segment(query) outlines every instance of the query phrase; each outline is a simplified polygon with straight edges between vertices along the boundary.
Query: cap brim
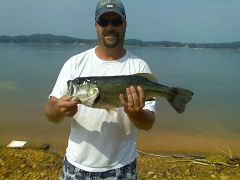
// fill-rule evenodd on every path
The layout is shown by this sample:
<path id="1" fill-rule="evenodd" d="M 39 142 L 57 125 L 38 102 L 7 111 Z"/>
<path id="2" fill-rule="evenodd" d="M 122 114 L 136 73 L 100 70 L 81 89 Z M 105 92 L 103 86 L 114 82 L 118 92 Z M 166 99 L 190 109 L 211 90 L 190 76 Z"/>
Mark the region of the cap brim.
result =
<path id="1" fill-rule="evenodd" d="M 101 16 L 107 13 L 111 13 L 109 12 L 115 13 L 119 15 L 124 22 L 126 19 L 126 18 L 123 14 L 119 13 L 120 12 L 113 9 L 104 9 L 102 12 L 98 13 L 98 14 L 95 18 L 96 21 L 98 21 Z"/>

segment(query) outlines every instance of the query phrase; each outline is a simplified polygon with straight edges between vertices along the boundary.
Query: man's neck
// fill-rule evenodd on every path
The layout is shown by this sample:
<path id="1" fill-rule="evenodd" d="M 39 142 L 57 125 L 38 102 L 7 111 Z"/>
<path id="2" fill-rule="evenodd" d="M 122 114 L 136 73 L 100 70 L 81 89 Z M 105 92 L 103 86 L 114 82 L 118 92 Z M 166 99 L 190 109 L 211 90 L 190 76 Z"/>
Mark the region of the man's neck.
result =
<path id="1" fill-rule="evenodd" d="M 102 48 L 101 46 L 97 46 L 96 50 L 95 51 L 96 55 L 101 59 L 108 61 L 112 61 L 117 60 L 121 58 L 126 54 L 126 50 L 123 48 Z"/>

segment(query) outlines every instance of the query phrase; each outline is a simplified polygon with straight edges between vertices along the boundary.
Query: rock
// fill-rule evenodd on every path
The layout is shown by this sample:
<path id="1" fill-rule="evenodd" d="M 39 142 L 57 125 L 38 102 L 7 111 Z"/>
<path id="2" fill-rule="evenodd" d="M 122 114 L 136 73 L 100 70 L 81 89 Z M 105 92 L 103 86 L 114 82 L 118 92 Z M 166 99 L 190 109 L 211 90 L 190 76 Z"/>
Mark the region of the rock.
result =
<path id="1" fill-rule="evenodd" d="M 155 173 L 150 171 L 151 172 L 147 172 L 148 175 L 151 176 L 155 175 Z"/>
<path id="2" fill-rule="evenodd" d="M 212 173 L 210 177 L 213 179 L 215 179 L 217 177 L 213 174 Z"/>
<path id="3" fill-rule="evenodd" d="M 20 165 L 20 169 L 21 167 L 22 169 L 26 167 L 26 166 L 27 165 L 24 164 Z"/>
<path id="4" fill-rule="evenodd" d="M 229 180 L 231 178 L 229 176 L 225 175 L 220 175 L 219 179 L 220 177 L 220 180 Z"/>
<path id="5" fill-rule="evenodd" d="M 158 179 L 158 177 L 159 176 L 155 175 L 151 178 L 156 179 Z"/>
<path id="6" fill-rule="evenodd" d="M 5 165 L 4 161 L 0 158 L 0 167 L 3 167 Z"/>
<path id="7" fill-rule="evenodd" d="M 189 169 L 187 169 L 184 174 L 187 176 L 190 176 L 191 174 Z"/>
<path id="8" fill-rule="evenodd" d="M 40 174 L 41 178 L 44 178 L 46 175 L 46 173 L 42 172 Z"/>
<path id="9" fill-rule="evenodd" d="M 50 148 L 50 145 L 48 144 L 42 144 L 41 146 L 36 149 L 46 151 Z"/>

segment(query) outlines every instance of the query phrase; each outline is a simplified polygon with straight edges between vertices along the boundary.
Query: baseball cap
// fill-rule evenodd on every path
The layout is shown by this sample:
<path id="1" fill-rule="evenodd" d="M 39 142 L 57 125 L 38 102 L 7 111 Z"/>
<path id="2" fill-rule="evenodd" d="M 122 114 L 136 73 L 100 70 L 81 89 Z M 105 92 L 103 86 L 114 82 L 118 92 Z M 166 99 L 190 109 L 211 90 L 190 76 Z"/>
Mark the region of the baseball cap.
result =
<path id="1" fill-rule="evenodd" d="M 117 13 L 117 14 L 121 16 L 122 20 L 126 21 L 126 16 L 124 7 L 121 1 L 119 0 L 100 0 L 97 5 L 95 13 L 95 20 L 98 21 L 100 17 L 101 16 L 106 13 L 111 12 Z"/>

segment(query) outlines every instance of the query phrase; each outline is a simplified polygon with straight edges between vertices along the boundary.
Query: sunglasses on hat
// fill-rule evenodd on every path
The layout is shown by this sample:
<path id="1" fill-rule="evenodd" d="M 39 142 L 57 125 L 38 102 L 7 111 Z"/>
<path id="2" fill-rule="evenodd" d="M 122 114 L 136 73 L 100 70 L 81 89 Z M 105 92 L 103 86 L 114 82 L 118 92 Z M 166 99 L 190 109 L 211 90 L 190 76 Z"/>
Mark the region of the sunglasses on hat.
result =
<path id="1" fill-rule="evenodd" d="M 109 25 L 110 21 L 112 25 L 116 27 L 118 27 L 122 25 L 123 24 L 123 20 L 119 18 L 116 18 L 111 20 L 105 19 L 101 19 L 101 18 L 96 22 L 102 27 L 107 27 Z"/>

